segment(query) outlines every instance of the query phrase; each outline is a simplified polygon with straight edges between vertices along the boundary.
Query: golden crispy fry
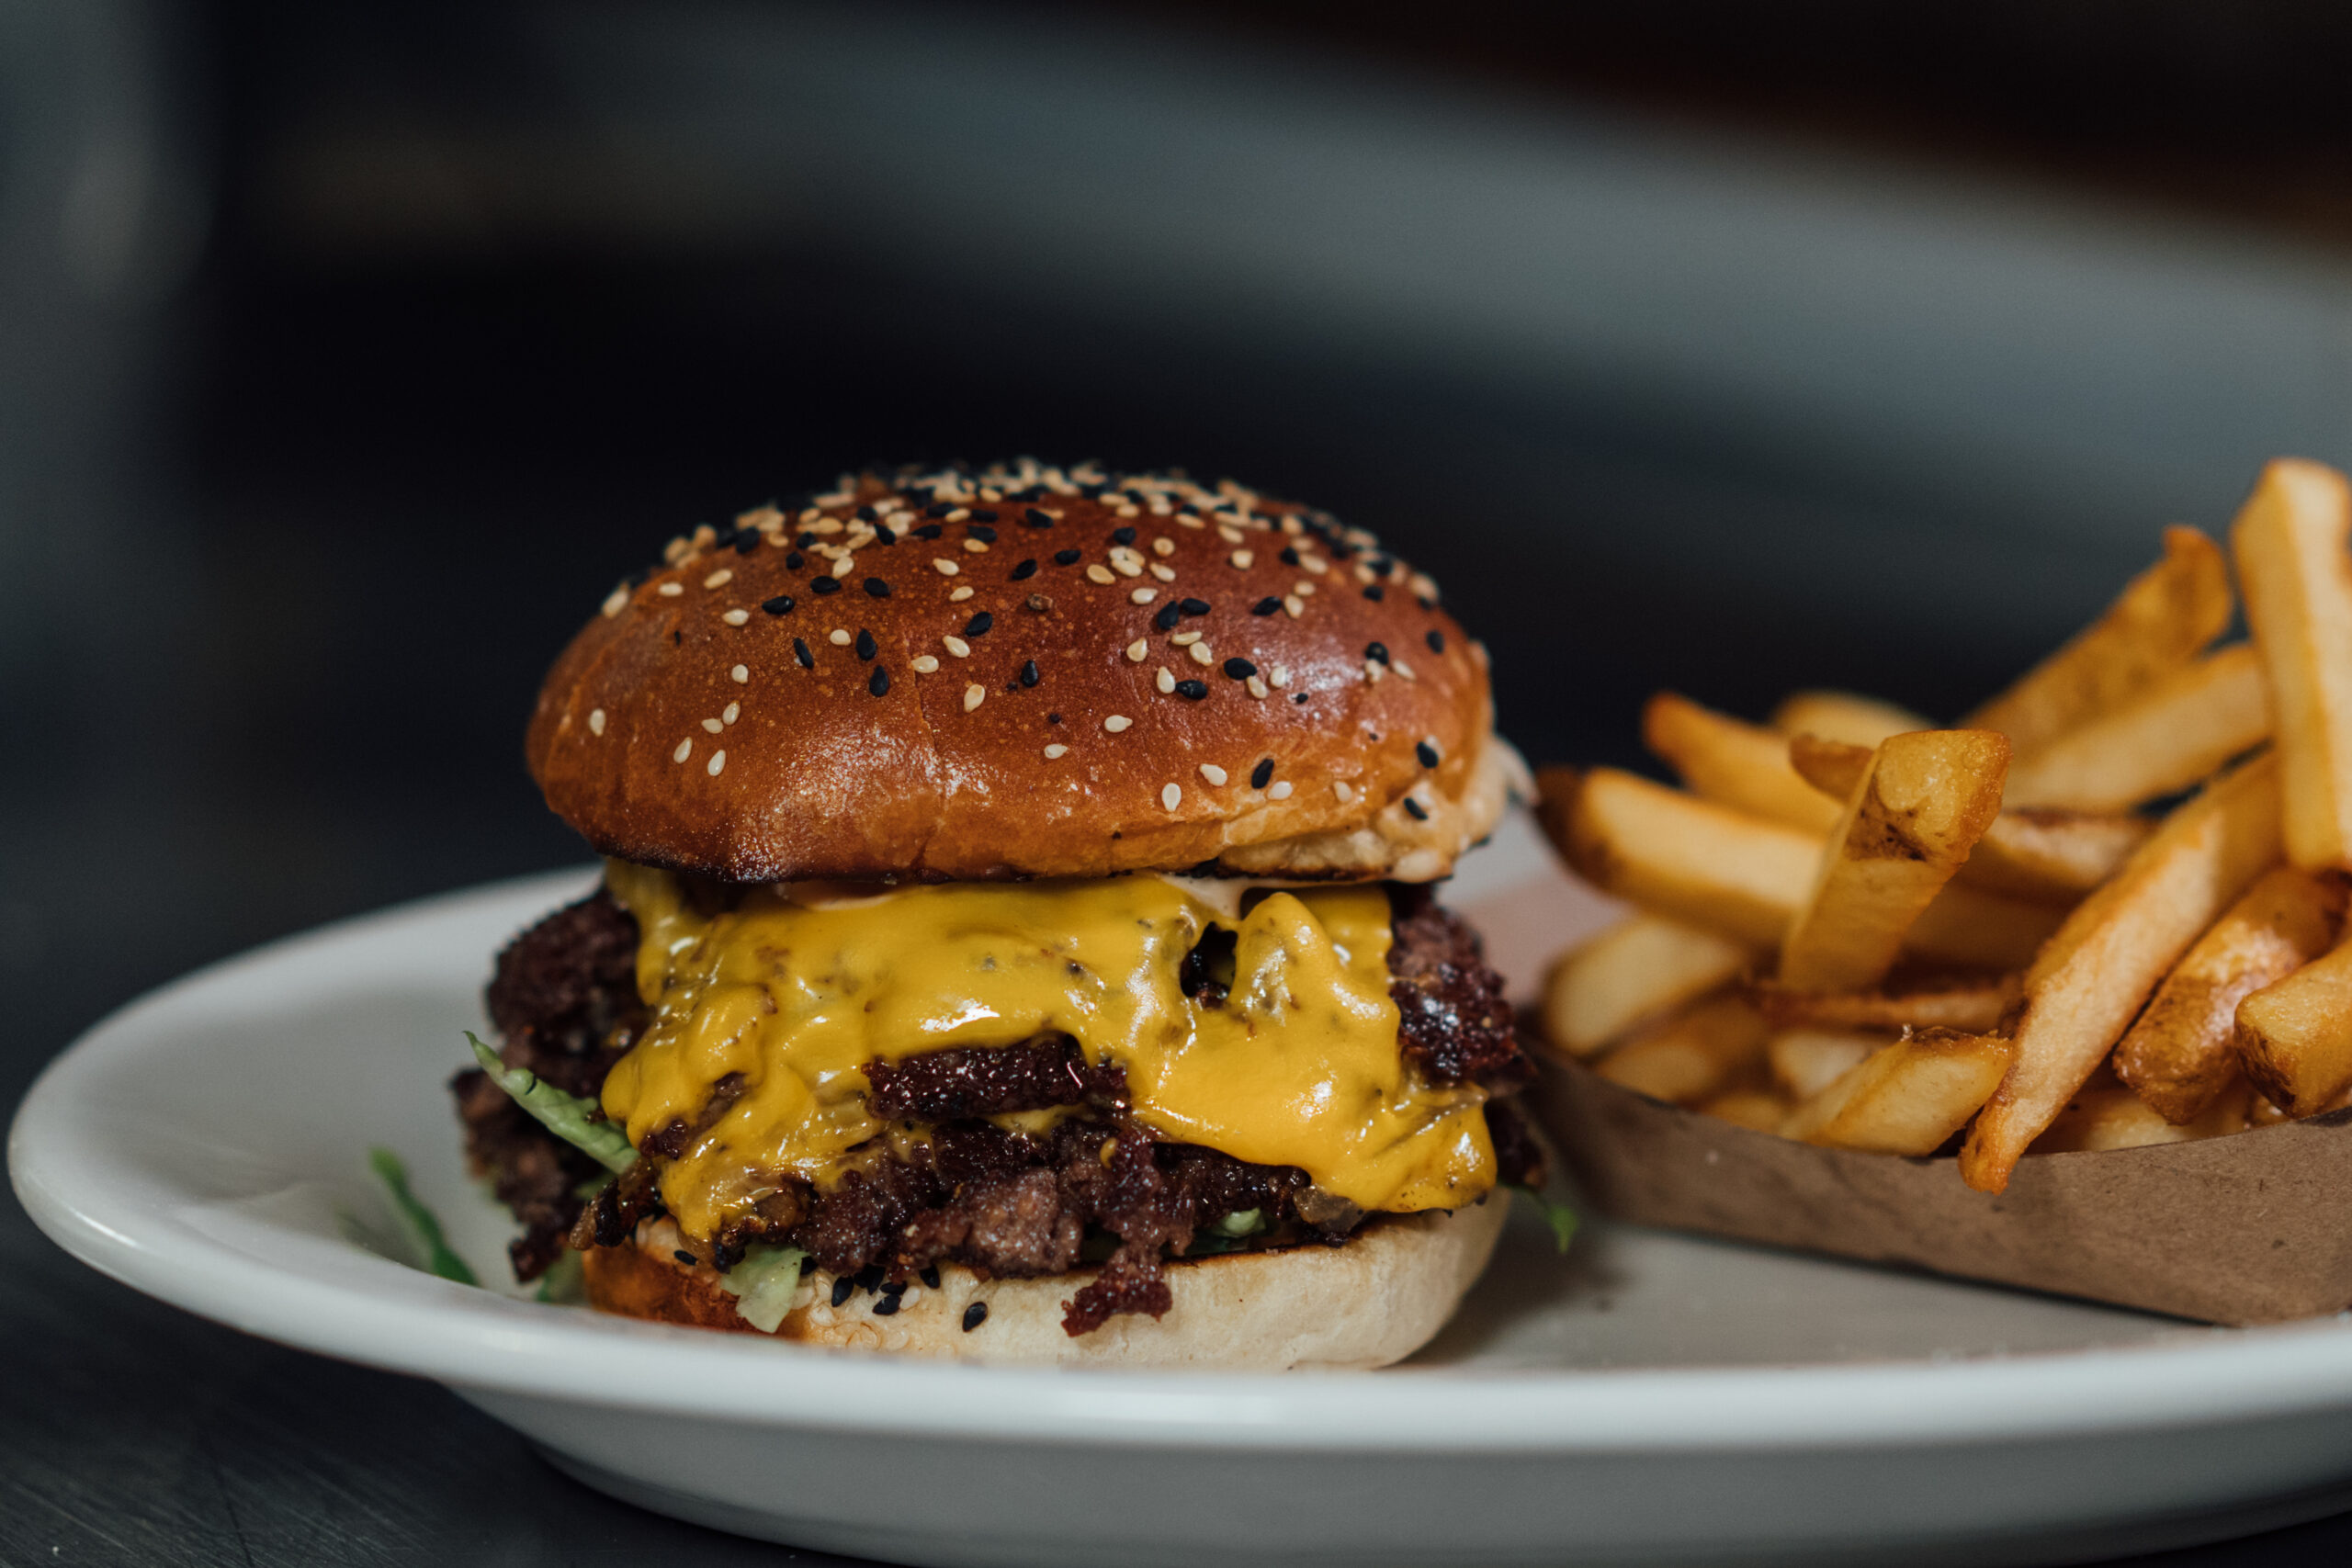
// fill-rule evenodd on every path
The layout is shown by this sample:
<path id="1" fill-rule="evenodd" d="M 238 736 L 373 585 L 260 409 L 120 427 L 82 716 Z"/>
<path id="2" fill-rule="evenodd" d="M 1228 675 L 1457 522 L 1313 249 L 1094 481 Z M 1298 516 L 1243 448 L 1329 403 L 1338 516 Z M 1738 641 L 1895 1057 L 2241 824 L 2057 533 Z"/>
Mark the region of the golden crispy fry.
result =
<path id="1" fill-rule="evenodd" d="M 2352 866 L 2352 558 L 2347 558 L 2347 535 L 2352 533 L 2352 494 L 2343 475 L 2321 464 L 2282 458 L 2269 463 L 2233 527 L 2232 540 L 2252 630 L 2273 694 L 2285 799 L 2283 832 L 2289 861 L 2306 869 Z"/>
<path id="2" fill-rule="evenodd" d="M 1577 1056 L 1590 1055 L 1634 1027 L 1721 987 L 1754 966 L 1758 950 L 1713 932 L 1657 915 L 1634 913 L 1560 957 L 1547 977 L 1542 1011 L 1547 1038 L 1557 1047 Z"/>
<path id="3" fill-rule="evenodd" d="M 1594 885 L 1642 906 L 1759 946 L 1776 945 L 1813 879 L 1821 847 L 1820 837 L 1755 818 L 1616 770 L 1602 768 L 1574 780 L 1568 794 L 1557 795 L 1561 775 L 1548 770 L 1543 777 L 1546 826 L 1567 863 Z"/>
<path id="4" fill-rule="evenodd" d="M 2273 726 L 2267 684 L 2259 657 L 2250 645 L 2233 645 L 2165 676 L 2136 697 L 2019 757 L 2011 769 L 2006 803 L 2011 807 L 2047 807 L 2090 812 L 2119 812 L 2191 786 L 2267 737 Z"/>
<path id="5" fill-rule="evenodd" d="M 2155 985 L 2208 925 L 2278 857 L 2279 796 L 2277 762 L 2267 755 L 2222 777 L 2173 813 L 2116 874 L 2073 911 L 2036 957 L 2024 981 L 2025 999 L 2013 1025 L 2017 1055 L 2000 1088 L 1977 1119 L 1960 1162 L 1963 1178 L 1981 1191 L 2003 1191 L 2016 1161 L 2073 1098 L 2125 1030 Z"/>
<path id="6" fill-rule="evenodd" d="M 1959 1131 L 1994 1091 L 2010 1064 L 2011 1043 L 1996 1036 L 1930 1031 L 1883 1046 L 1798 1107 L 1782 1126 L 1782 1135 L 1822 1145 L 1899 1155 L 1930 1155 Z"/>
<path id="7" fill-rule="evenodd" d="M 1792 735 L 1787 742 L 1789 761 L 1792 771 L 1821 794 L 1841 803 L 1849 798 L 1868 771 L 1876 748 L 1828 739 L 1807 731 Z"/>
<path id="8" fill-rule="evenodd" d="M 1749 981 L 1745 991 L 1776 1030 L 1810 1029 L 1832 1032 L 1881 1031 L 1938 1027 L 1970 1032 L 1986 1032 L 1995 1029 L 2020 994 L 2018 974 L 1953 978 L 1925 985 L 1858 992 L 1814 992 L 1794 990 L 1769 981 Z"/>
<path id="9" fill-rule="evenodd" d="M 2106 879 L 2154 831 L 2155 823 L 2143 817 L 2028 808 L 2003 811 L 1988 828 L 1958 874 L 1960 880 L 1981 889 L 2041 901 L 2072 905 Z"/>
<path id="10" fill-rule="evenodd" d="M 1603 1078 L 1657 1099 L 1685 1104 L 1708 1098 L 1742 1069 L 1759 1060 L 1767 1033 L 1761 1016 L 1739 996 L 1728 995 L 1702 1002 L 1686 1012 L 1644 1030 L 1600 1061 L 1595 1070 Z"/>
<path id="11" fill-rule="evenodd" d="M 2253 1123 L 2252 1108 L 2258 1100 L 2242 1077 L 2230 1079 L 2197 1118 L 2185 1124 L 2171 1123 L 2126 1086 L 2102 1072 L 2084 1086 L 2030 1148 L 2032 1155 L 2119 1149 L 2196 1140 L 2245 1131 Z"/>
<path id="12" fill-rule="evenodd" d="M 2165 557 L 2132 581 L 2101 617 L 1996 697 L 1962 720 L 1962 728 L 1996 730 L 2007 736 L 2020 755 L 2037 750 L 2063 734 L 2136 696 L 2165 674 L 2186 664 L 2223 632 L 2231 618 L 2233 603 L 2222 551 L 2211 540 L 2193 528 L 2176 526 L 2165 530 Z"/>
<path id="13" fill-rule="evenodd" d="M 1766 1058 L 1773 1082 L 1792 1104 L 1805 1101 L 1890 1041 L 1888 1035 L 1808 1028 L 1776 1030 L 1767 1041 Z"/>
<path id="14" fill-rule="evenodd" d="M 1795 692 L 1774 711 L 1770 727 L 1786 735 L 1806 734 L 1871 749 L 1894 734 L 1934 728 L 1931 721 L 1899 705 L 1849 693 L 1818 690 Z"/>
<path id="15" fill-rule="evenodd" d="M 2334 943 L 2345 911 L 2346 893 L 2342 881 L 2280 865 L 2259 879 L 2188 950 L 2116 1049 L 2110 1062 L 2117 1076 L 2167 1121 L 2181 1126 L 2196 1121 L 2241 1073 L 2233 1039 L 2239 1002 L 2318 957 Z"/>
<path id="16" fill-rule="evenodd" d="M 2317 1113 L 2352 1089 L 2352 941 L 2347 941 L 2284 978 L 2244 998 L 2235 1015 L 2234 1043 L 2242 1065 L 2261 1092 L 2288 1115 L 2299 1118 Z"/>
<path id="17" fill-rule="evenodd" d="M 1737 1089 L 1716 1095 L 1695 1108 L 1701 1113 L 1763 1133 L 1774 1133 L 1792 1109 L 1790 1101 L 1779 1095 L 1763 1090 Z"/>
<path id="18" fill-rule="evenodd" d="M 1839 803 L 1826 799 L 1791 768 L 1787 737 L 1711 710 L 1671 693 L 1659 693 L 1645 706 L 1643 724 L 1645 742 L 1654 753 L 1672 765 L 1693 794 L 1752 815 L 1818 834 L 1827 833 L 1839 817 Z"/>
<path id="19" fill-rule="evenodd" d="M 2047 941 L 2059 931 L 2069 912 L 2064 906 L 1999 895 L 1955 879 L 1931 903 L 1912 928 L 1905 943 L 1906 953 L 1927 963 L 1964 969 L 2001 972 L 2021 970 L 2032 963 Z"/>
<path id="20" fill-rule="evenodd" d="M 1895 963 L 1907 931 L 1952 875 L 1998 811 L 2009 750 L 2007 740 L 1989 731 L 1929 731 L 1894 736 L 1880 745 L 1871 769 L 1846 808 L 1808 899 L 1792 922 L 1783 943 L 1778 978 L 1799 989 L 1853 990 L 1876 984 Z"/>

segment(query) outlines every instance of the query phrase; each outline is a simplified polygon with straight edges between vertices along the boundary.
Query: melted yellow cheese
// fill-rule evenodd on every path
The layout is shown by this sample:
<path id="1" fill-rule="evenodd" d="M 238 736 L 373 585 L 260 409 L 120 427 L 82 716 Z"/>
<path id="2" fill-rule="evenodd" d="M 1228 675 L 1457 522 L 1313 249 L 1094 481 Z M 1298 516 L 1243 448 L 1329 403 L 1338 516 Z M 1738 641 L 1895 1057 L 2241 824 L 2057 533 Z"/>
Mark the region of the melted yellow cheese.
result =
<path id="1" fill-rule="evenodd" d="M 1052 1031 L 1074 1036 L 1091 1061 L 1123 1067 L 1136 1120 L 1170 1140 L 1215 1148 L 1248 1162 L 1301 1167 L 1319 1190 L 1374 1212 L 1463 1206 L 1492 1188 L 1495 1164 L 1476 1086 L 1432 1087 L 1399 1060 L 1396 1010 L 1388 994 L 1389 901 L 1378 886 L 1271 893 L 1236 922 L 1174 884 L 1153 877 L 1026 885 L 954 884 L 904 888 L 885 898 L 809 907 L 774 888 L 751 891 L 732 912 L 703 916 L 667 873 L 614 862 L 606 881 L 642 931 L 637 978 L 653 1021 L 603 1088 L 604 1110 L 636 1143 L 680 1120 L 695 1125 L 721 1077 L 741 1073 L 743 1091 L 662 1175 L 662 1199 L 690 1235 L 708 1236 L 775 1190 L 781 1174 L 827 1185 L 852 1163 L 851 1150 L 885 1131 L 866 1106 L 864 1065 L 945 1048 L 1008 1046 Z M 1234 984 L 1222 1006 L 1205 1006 L 1182 994 L 1178 965 L 1213 920 L 1237 930 Z"/>

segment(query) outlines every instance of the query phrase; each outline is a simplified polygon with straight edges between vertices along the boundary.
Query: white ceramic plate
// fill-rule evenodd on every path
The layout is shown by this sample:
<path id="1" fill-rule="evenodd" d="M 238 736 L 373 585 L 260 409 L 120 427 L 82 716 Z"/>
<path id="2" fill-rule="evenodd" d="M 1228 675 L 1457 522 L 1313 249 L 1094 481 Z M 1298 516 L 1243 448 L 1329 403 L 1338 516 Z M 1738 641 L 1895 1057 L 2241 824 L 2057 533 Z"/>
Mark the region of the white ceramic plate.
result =
<path id="1" fill-rule="evenodd" d="M 590 1483 L 668 1513 L 797 1544 L 903 1562 L 973 1564 L 2056 1561 L 2217 1537 L 2352 1505 L 2352 1322 L 2229 1333 L 2062 1302 L 1671 1236 L 1593 1225 L 1565 1261 L 1524 1216 L 1456 1323 L 1409 1366 L 1384 1373 L 1244 1378 L 1047 1371 L 895 1361 L 609 1319 L 441 1281 L 346 1241 L 349 1217 L 391 1228 L 362 1163 L 370 1144 L 398 1148 L 479 1273 L 502 1279 L 503 1218 L 464 1178 L 443 1082 L 465 1059 L 458 1031 L 480 1025 L 478 989 L 498 944 L 590 880 L 584 873 L 505 884 L 338 925 L 203 971 L 123 1010 L 51 1066 L 16 1119 L 9 1152 L 16 1189 L 40 1225 L 76 1257 L 141 1291 L 246 1331 L 320 1352 L 446 1382 Z M 1559 877 L 1522 821 L 1467 863 L 1453 897 L 1480 917 L 1504 971 L 1523 976 L 1600 907 Z"/>

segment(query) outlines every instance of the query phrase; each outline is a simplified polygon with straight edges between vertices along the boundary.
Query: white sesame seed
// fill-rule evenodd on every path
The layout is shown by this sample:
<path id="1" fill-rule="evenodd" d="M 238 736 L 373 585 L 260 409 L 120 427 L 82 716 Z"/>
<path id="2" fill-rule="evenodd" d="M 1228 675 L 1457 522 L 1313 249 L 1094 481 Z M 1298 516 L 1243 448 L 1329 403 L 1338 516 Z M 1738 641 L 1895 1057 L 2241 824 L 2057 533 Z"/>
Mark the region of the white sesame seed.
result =
<path id="1" fill-rule="evenodd" d="M 602 737 L 605 732 L 607 718 L 604 710 L 600 707 L 593 710 L 588 716 L 587 723 L 592 735 Z"/>
<path id="2" fill-rule="evenodd" d="M 1057 760 L 1068 753 L 1069 747 L 1061 743 L 1050 743 L 1044 748 L 1044 755 L 1049 760 Z"/>
<path id="3" fill-rule="evenodd" d="M 1140 662 L 1148 656 L 1148 649 L 1145 639 L 1139 638 L 1130 644 L 1125 650 L 1125 655 L 1130 661 Z"/>
<path id="4" fill-rule="evenodd" d="M 1132 720 L 1125 716 L 1114 714 L 1105 718 L 1102 727 L 1108 732 L 1115 734 L 1123 732 L 1130 727 Z"/>
<path id="5" fill-rule="evenodd" d="M 951 592 L 948 597 L 951 602 L 960 602 L 974 596 L 975 590 L 968 586 L 959 586 Z"/>
<path id="6" fill-rule="evenodd" d="M 1248 569 L 1253 564 L 1254 555 L 1252 551 L 1246 549 L 1233 551 L 1229 558 L 1231 565 L 1238 569 Z"/>
<path id="7" fill-rule="evenodd" d="M 1262 699 L 1268 695 L 1269 689 L 1265 681 L 1261 676 L 1254 674 L 1246 678 L 1245 686 L 1252 697 Z"/>
<path id="8" fill-rule="evenodd" d="M 1197 631 L 1188 631 L 1172 635 L 1170 640 L 1173 646 L 1187 647 L 1201 642 L 1203 634 Z"/>
<path id="9" fill-rule="evenodd" d="M 1280 800 L 1288 798 L 1293 792 L 1292 783 L 1286 779 L 1273 784 L 1267 791 L 1268 799 Z"/>
<path id="10" fill-rule="evenodd" d="M 932 564 L 941 574 L 951 577 L 960 574 L 960 565 L 952 558 L 934 558 Z"/>
<path id="11" fill-rule="evenodd" d="M 1155 686 L 1163 694 L 1171 694 L 1174 691 L 1176 682 L 1175 679 L 1166 668 L 1162 667 L 1157 670 L 1155 676 Z"/>
<path id="12" fill-rule="evenodd" d="M 722 568 L 707 575 L 703 581 L 703 587 L 707 590 L 715 590 L 732 581 L 734 575 L 730 568 Z"/>
<path id="13" fill-rule="evenodd" d="M 933 655 L 919 655 L 910 660 L 910 666 L 916 672 L 922 673 L 935 672 L 939 667 L 939 661 Z"/>
<path id="14" fill-rule="evenodd" d="M 1284 596 L 1283 603 L 1283 606 L 1287 615 L 1295 620 L 1303 616 L 1305 606 L 1303 599 L 1295 594 Z"/>
<path id="15" fill-rule="evenodd" d="M 721 720 L 715 718 L 705 718 L 701 723 L 703 728 L 709 733 L 716 734 L 720 733 L 724 727 Z"/>
<path id="16" fill-rule="evenodd" d="M 962 548 L 970 553 L 987 553 L 989 547 L 987 543 L 976 538 L 966 538 L 962 543 Z"/>
<path id="17" fill-rule="evenodd" d="M 727 753 L 722 748 L 715 752 L 707 765 L 707 773 L 715 777 L 720 773 L 725 764 Z"/>
<path id="18" fill-rule="evenodd" d="M 1375 684 L 1384 677 L 1384 667 L 1374 660 L 1365 660 L 1363 669 L 1367 683 Z"/>
<path id="19" fill-rule="evenodd" d="M 1182 789 L 1178 784 L 1171 782 L 1165 784 L 1160 794 L 1160 800 L 1164 808 L 1171 812 L 1177 809 L 1181 803 L 1182 795 Z"/>
<path id="20" fill-rule="evenodd" d="M 1223 787 L 1228 781 L 1228 775 L 1223 768 L 1212 763 L 1204 762 L 1199 765 L 1198 771 L 1205 781 L 1213 786 Z"/>
<path id="21" fill-rule="evenodd" d="M 673 762 L 683 763 L 688 760 L 692 753 L 693 742 L 689 739 L 681 741 L 672 755 Z"/>
<path id="22" fill-rule="evenodd" d="M 1355 797 L 1355 791 L 1347 782 L 1335 780 L 1332 784 L 1335 795 L 1341 803 L 1351 803 Z"/>
<path id="23" fill-rule="evenodd" d="M 1115 578 L 1109 569 L 1098 563 L 1088 565 L 1085 574 L 1089 580 L 1102 585 L 1110 585 L 1115 582 Z"/>
<path id="24" fill-rule="evenodd" d="M 616 588 L 602 604 L 602 615 L 607 618 L 616 615 L 628 605 L 629 594 L 626 587 Z"/>
<path id="25" fill-rule="evenodd" d="M 1115 514 L 1123 519 L 1132 519 L 1140 515 L 1140 509 L 1132 504 L 1124 504 L 1115 508 Z"/>
<path id="26" fill-rule="evenodd" d="M 968 509 L 959 507 L 946 513 L 945 522 L 959 522 L 967 520 L 969 515 Z"/>
<path id="27" fill-rule="evenodd" d="M 1178 525 L 1199 531 L 1207 525 L 1203 519 L 1188 513 L 1179 513 L 1176 518 Z"/>
<path id="28" fill-rule="evenodd" d="M 1228 523 L 1219 522 L 1217 525 L 1217 531 L 1223 539 L 1229 544 L 1238 545 L 1242 543 L 1244 536 L 1240 529 Z"/>
<path id="29" fill-rule="evenodd" d="M 1145 563 L 1140 553 L 1128 547 L 1116 545 L 1108 552 L 1110 563 L 1118 573 L 1131 578 L 1142 575 Z"/>
<path id="30" fill-rule="evenodd" d="M 827 517 L 821 517 L 809 525 L 811 530 L 820 535 L 831 535 L 842 532 L 844 525 L 840 520 Z M 849 497 L 843 496 L 841 501 L 846 502 Z"/>
<path id="31" fill-rule="evenodd" d="M 1282 689 L 1288 685 L 1291 672 L 1286 665 L 1276 664 L 1271 668 L 1268 677 L 1270 685 L 1276 689 Z"/>
<path id="32" fill-rule="evenodd" d="M 1131 592 L 1130 596 L 1131 602 L 1139 604 L 1148 604 L 1155 601 L 1159 592 L 1157 589 L 1149 587 L 1138 587 Z"/>
<path id="33" fill-rule="evenodd" d="M 1417 675 L 1409 664 L 1401 659 L 1396 659 L 1392 661 L 1393 671 L 1401 678 L 1410 681 L 1417 681 Z"/>
<path id="34" fill-rule="evenodd" d="M 845 628 L 836 628 L 828 633 L 828 640 L 835 646 L 849 646 L 853 639 L 851 635 Z"/>
<path id="35" fill-rule="evenodd" d="M 967 713 L 978 708 L 985 699 L 986 692 L 984 687 L 978 683 L 970 683 L 966 686 L 963 697 L 963 707 Z"/>
<path id="36" fill-rule="evenodd" d="M 1148 569 L 1156 578 L 1164 582 L 1172 582 L 1177 578 L 1174 570 L 1159 562 L 1151 562 Z"/>
<path id="37" fill-rule="evenodd" d="M 968 657 L 970 650 L 969 645 L 964 638 L 952 635 L 943 636 L 943 645 L 950 654 L 960 659 Z"/>
<path id="38" fill-rule="evenodd" d="M 1216 657 L 1209 645 L 1203 641 L 1195 641 L 1190 647 L 1190 653 L 1194 661 L 1204 666 L 1213 665 L 1216 661 Z"/>
<path id="39" fill-rule="evenodd" d="M 741 703 L 730 702 L 723 711 L 721 717 L 725 724 L 731 725 L 738 721 L 741 714 Z"/>
<path id="40" fill-rule="evenodd" d="M 738 663 L 729 671 L 731 679 L 738 683 L 748 683 L 749 676 L 748 665 Z"/>
<path id="41" fill-rule="evenodd" d="M 665 581 L 659 586 L 657 592 L 663 596 L 681 596 L 684 592 L 683 584 L 673 581 Z"/>
<path id="42" fill-rule="evenodd" d="M 1328 562 L 1317 556 L 1302 553 L 1300 560 L 1301 567 L 1307 571 L 1319 575 L 1328 570 Z"/>
<path id="43" fill-rule="evenodd" d="M 1151 541 L 1151 549 L 1158 555 L 1165 557 L 1172 554 L 1176 547 L 1172 539 L 1163 536 L 1156 537 Z"/>
<path id="44" fill-rule="evenodd" d="M 739 627 L 747 624 L 750 618 L 750 612 L 739 608 L 728 611 L 720 617 L 728 626 Z"/>

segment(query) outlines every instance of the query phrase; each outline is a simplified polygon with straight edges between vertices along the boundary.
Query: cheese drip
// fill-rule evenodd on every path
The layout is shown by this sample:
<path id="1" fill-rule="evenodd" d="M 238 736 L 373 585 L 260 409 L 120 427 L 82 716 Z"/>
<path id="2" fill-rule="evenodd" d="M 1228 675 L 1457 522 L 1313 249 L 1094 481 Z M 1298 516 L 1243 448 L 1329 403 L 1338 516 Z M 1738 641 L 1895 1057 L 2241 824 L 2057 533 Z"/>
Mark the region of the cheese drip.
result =
<path id="1" fill-rule="evenodd" d="M 773 1191 L 786 1173 L 824 1186 L 848 1168 L 850 1150 L 885 1130 L 866 1106 L 864 1065 L 945 1048 L 1009 1046 L 1051 1032 L 1074 1036 L 1091 1061 L 1123 1066 L 1136 1120 L 1168 1139 L 1217 1149 L 1245 1162 L 1301 1167 L 1318 1189 L 1373 1212 L 1461 1207 L 1492 1188 L 1495 1164 L 1478 1086 L 1433 1087 L 1399 1059 L 1397 1010 L 1388 995 L 1389 901 L 1377 886 L 1271 893 L 1237 921 L 1161 878 L 907 887 L 878 900 L 810 908 L 771 888 L 751 890 L 732 912 L 701 915 L 669 874 L 614 861 L 607 886 L 640 925 L 638 985 L 654 1017 L 606 1080 L 602 1104 L 635 1145 L 677 1120 L 695 1123 L 721 1077 L 742 1074 L 743 1092 L 662 1175 L 662 1198 L 689 1235 L 707 1237 Z M 1179 964 L 1213 921 L 1237 931 L 1234 985 L 1222 1006 L 1204 1006 L 1182 994 Z"/>

